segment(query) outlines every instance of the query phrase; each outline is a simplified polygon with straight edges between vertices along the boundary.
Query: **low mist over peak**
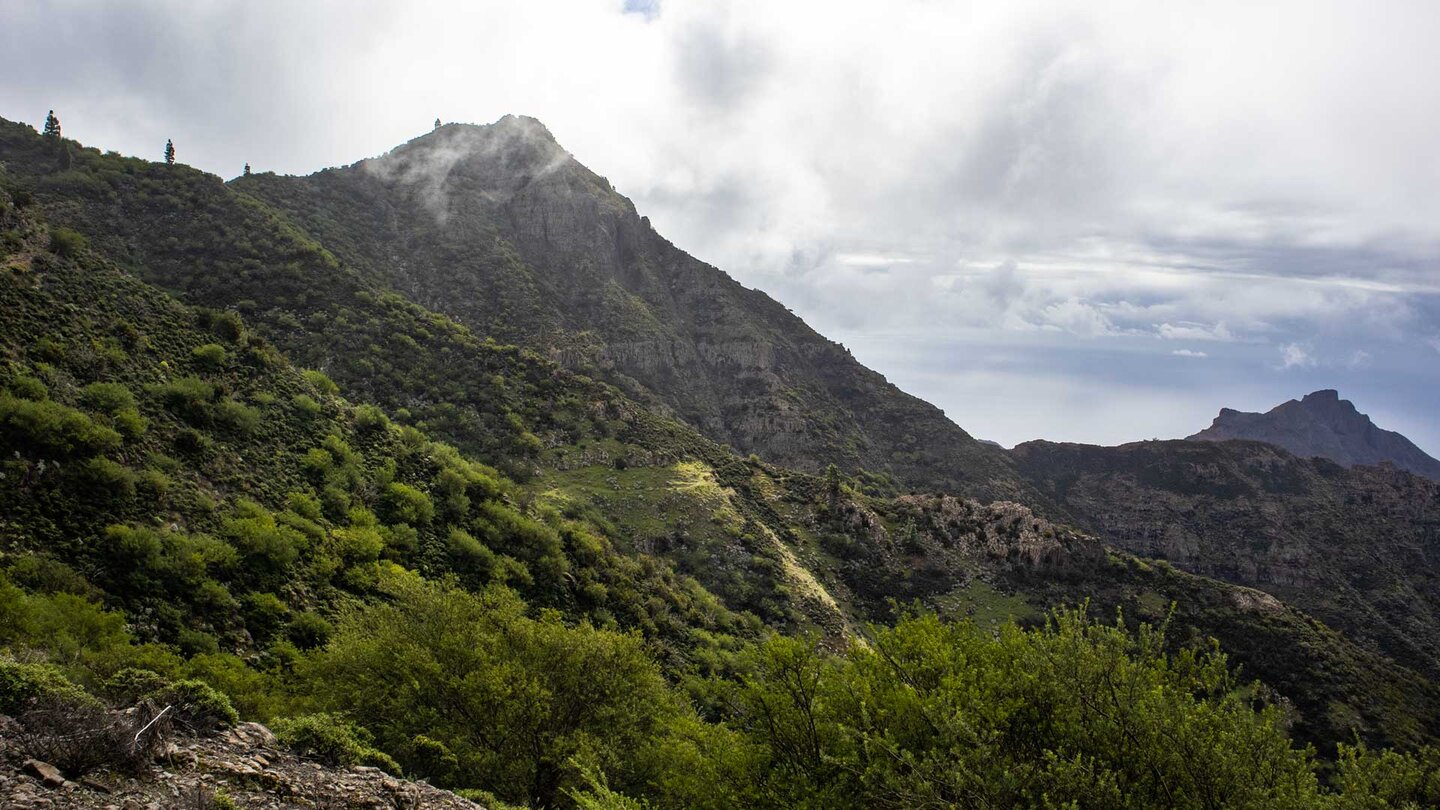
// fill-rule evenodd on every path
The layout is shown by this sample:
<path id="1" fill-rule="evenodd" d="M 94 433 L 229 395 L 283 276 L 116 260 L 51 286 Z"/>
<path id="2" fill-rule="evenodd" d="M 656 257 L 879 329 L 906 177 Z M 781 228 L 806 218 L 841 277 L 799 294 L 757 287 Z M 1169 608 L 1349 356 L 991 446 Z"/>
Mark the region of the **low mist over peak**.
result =
<path id="1" fill-rule="evenodd" d="M 1189 437 L 1193 440 L 1222 441 L 1230 439 L 1249 439 L 1277 445 L 1301 457 L 1324 457 L 1346 466 L 1386 463 L 1440 481 L 1440 462 L 1426 454 L 1403 435 L 1377 427 L 1368 416 L 1358 411 L 1351 401 L 1342 399 L 1335 389 L 1322 389 L 1306 395 L 1300 400 L 1290 400 L 1264 413 L 1243 412 L 1227 408 L 1222 409 L 1210 427 Z"/>

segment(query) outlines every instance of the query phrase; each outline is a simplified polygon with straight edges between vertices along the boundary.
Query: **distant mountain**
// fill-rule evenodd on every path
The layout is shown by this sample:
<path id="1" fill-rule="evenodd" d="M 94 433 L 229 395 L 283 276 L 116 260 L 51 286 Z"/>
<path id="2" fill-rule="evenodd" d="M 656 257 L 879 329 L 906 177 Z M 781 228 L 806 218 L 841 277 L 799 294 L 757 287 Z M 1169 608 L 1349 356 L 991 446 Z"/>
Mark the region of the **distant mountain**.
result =
<path id="1" fill-rule="evenodd" d="M 1389 462 L 1399 468 L 1440 481 L 1440 461 L 1426 454 L 1403 435 L 1377 427 L 1368 416 L 1357 411 L 1352 402 L 1340 399 L 1337 391 L 1326 389 L 1309 394 L 1299 401 L 1290 400 L 1263 414 L 1222 409 L 1210 427 L 1187 438 L 1194 440 L 1219 441 L 1238 439 L 1261 441 L 1281 447 L 1298 456 L 1326 458 L 1348 467 Z"/>

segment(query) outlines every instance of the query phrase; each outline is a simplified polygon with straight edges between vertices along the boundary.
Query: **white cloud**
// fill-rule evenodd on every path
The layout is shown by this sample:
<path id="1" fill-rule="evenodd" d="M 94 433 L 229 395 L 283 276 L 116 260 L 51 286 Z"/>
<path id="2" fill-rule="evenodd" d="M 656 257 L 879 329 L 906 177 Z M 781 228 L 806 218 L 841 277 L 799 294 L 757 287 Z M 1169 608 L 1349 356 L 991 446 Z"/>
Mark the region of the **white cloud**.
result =
<path id="1" fill-rule="evenodd" d="M 1311 367 L 1316 366 L 1316 360 L 1308 348 L 1297 343 L 1289 343 L 1278 347 L 1281 355 L 1281 367 L 1285 369 Z"/>
<path id="2" fill-rule="evenodd" d="M 1170 340 L 1195 340 L 1218 341 L 1230 341 L 1235 339 L 1223 321 L 1210 326 L 1203 324 L 1183 322 L 1178 324 L 1162 323 L 1155 329 L 1160 338 Z"/>
<path id="3" fill-rule="evenodd" d="M 1170 352 L 1171 355 L 1175 356 L 1191 358 L 1205 358 L 1209 356 L 1207 352 L 1187 349 L 1177 349 Z"/>

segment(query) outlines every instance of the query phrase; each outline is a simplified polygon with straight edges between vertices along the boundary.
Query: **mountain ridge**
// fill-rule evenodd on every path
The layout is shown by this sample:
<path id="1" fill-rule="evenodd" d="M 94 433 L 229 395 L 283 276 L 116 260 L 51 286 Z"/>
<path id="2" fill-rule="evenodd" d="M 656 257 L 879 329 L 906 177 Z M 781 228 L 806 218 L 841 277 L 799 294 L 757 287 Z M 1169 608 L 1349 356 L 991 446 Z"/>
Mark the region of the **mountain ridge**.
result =
<path id="1" fill-rule="evenodd" d="M 1187 440 L 1216 441 L 1247 439 L 1275 444 L 1300 457 L 1323 457 L 1347 467 L 1388 463 L 1434 480 L 1440 480 L 1440 461 L 1427 454 L 1402 434 L 1377 427 L 1369 416 L 1358 411 L 1351 401 L 1342 399 L 1335 389 L 1322 389 L 1281 404 L 1264 413 L 1254 413 L 1222 408 L 1210 427 L 1189 436 Z"/>
<path id="2" fill-rule="evenodd" d="M 1041 499 L 1020 477 L 1004 452 L 977 441 L 935 407 L 899 390 L 767 295 L 744 287 L 722 271 L 689 256 L 658 233 L 607 180 L 578 163 L 536 120 L 511 116 L 489 125 L 446 124 L 378 157 L 303 177 L 252 176 L 231 181 L 234 187 L 284 212 L 351 265 L 481 332 L 534 349 L 572 368 L 616 384 L 636 399 L 677 415 L 713 439 L 783 465 L 816 472 L 833 462 L 845 470 L 889 474 L 901 488 L 956 492 L 987 499 Z"/>

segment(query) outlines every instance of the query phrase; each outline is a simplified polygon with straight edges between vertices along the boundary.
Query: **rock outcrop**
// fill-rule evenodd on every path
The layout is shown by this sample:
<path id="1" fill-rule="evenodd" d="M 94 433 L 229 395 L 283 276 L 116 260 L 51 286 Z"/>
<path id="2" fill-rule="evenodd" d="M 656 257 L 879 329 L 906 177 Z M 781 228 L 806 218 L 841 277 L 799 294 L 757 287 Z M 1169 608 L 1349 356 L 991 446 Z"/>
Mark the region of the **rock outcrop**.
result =
<path id="1" fill-rule="evenodd" d="M 153 766 L 138 774 L 96 772 L 71 780 L 46 763 L 25 759 L 14 742 L 13 721 L 0 716 L 0 806 L 8 810 L 76 808 L 87 810 L 169 810 L 176 808 L 207 810 L 229 806 L 252 809 L 319 808 L 385 810 L 484 810 L 480 805 L 427 784 L 396 778 L 373 767 L 338 767 L 305 760 L 282 748 L 265 726 L 247 722 L 216 736 L 179 738 L 167 744 Z"/>

